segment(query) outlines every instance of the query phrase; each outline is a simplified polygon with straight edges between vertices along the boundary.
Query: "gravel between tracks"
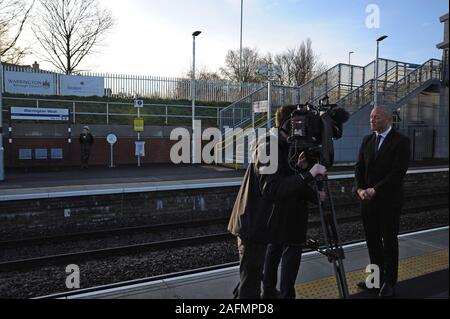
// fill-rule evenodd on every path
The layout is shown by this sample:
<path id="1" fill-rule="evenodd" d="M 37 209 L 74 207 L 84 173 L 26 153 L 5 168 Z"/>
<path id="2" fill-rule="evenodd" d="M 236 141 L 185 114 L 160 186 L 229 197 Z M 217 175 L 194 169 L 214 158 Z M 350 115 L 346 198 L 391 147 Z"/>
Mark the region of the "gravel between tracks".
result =
<path id="1" fill-rule="evenodd" d="M 192 247 L 181 248 L 137 254 L 128 256 L 103 258 L 95 261 L 80 262 L 78 265 L 81 271 L 81 288 L 86 288 L 136 279 L 149 277 L 234 262 L 238 260 L 236 245 L 234 239 L 224 242 Z M 48 267 L 43 267 L 21 272 L 9 272 L 0 274 L 0 298 L 31 298 L 61 292 L 66 292 L 65 281 L 67 275 L 65 271 L 66 265 L 57 265 Z M 443 225 L 448 225 L 449 213 L 449 208 L 445 209 L 402 216 L 401 225 L 401 231 L 407 231 Z M 349 241 L 360 240 L 364 238 L 362 226 L 360 222 L 339 225 L 343 241 Z M 316 229 L 311 229 L 309 233 L 311 238 L 320 238 L 320 231 Z"/>

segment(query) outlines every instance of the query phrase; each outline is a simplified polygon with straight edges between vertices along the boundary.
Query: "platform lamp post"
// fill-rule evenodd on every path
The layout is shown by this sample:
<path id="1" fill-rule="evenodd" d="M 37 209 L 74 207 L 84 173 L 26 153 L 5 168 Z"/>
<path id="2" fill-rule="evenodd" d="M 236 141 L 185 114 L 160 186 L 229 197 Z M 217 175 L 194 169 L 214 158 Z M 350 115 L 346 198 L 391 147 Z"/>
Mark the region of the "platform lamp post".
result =
<path id="1" fill-rule="evenodd" d="M 0 182 L 5 180 L 4 163 L 4 157 L 3 138 L 3 96 L 2 98 L 3 90 L 3 71 L 2 56 L 0 53 Z"/>
<path id="2" fill-rule="evenodd" d="M 380 37 L 376 40 L 377 44 L 376 58 L 375 65 L 375 84 L 374 103 L 374 107 L 376 107 L 378 106 L 378 102 L 379 84 L 378 78 L 379 76 L 379 54 L 380 42 L 381 42 L 387 38 L 389 37 L 385 35 Z"/>
<path id="3" fill-rule="evenodd" d="M 242 70 L 243 58 L 243 8 L 243 0 L 241 0 L 241 11 L 240 30 L 240 51 L 239 70 L 239 80 L 241 83 L 241 88 L 242 90 L 243 80 L 243 74 Z"/>
<path id="4" fill-rule="evenodd" d="M 200 35 L 203 32 L 199 31 L 196 31 L 192 34 L 193 38 L 193 58 L 192 79 L 191 87 L 192 103 L 192 151 L 191 149 L 192 157 L 192 164 L 196 164 L 196 145 L 195 140 L 196 142 L 195 131 L 195 114 L 196 92 L 196 85 L 195 58 L 196 54 L 195 47 L 195 43 L 196 37 Z"/>
<path id="5" fill-rule="evenodd" d="M 355 53 L 354 51 L 350 51 L 349 54 L 349 63 L 347 64 L 351 65 L 351 55 Z"/>

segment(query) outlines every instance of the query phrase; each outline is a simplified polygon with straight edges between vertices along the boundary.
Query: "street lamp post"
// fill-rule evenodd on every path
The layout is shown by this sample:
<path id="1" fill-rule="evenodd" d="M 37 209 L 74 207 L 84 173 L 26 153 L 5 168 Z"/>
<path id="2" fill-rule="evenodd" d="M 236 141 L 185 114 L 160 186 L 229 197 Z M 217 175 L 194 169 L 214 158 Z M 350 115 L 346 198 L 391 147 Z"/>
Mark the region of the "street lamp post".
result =
<path id="1" fill-rule="evenodd" d="M 378 102 L 379 84 L 378 78 L 379 76 L 379 52 L 380 42 L 381 42 L 387 38 L 388 36 L 385 35 L 380 37 L 376 40 L 377 44 L 376 58 L 375 65 L 375 84 L 374 103 L 374 107 L 376 107 L 378 106 Z"/>
<path id="2" fill-rule="evenodd" d="M 349 54 L 349 63 L 347 64 L 351 65 L 351 55 L 355 53 L 354 51 L 350 51 Z"/>
<path id="3" fill-rule="evenodd" d="M 192 164 L 196 164 L 196 145 L 195 140 L 196 142 L 195 131 L 195 114 L 196 92 L 196 85 L 195 64 L 195 43 L 196 37 L 200 35 L 202 31 L 196 31 L 192 34 L 193 38 L 193 60 L 192 77 L 191 90 L 192 100 L 192 151 L 191 149 L 192 157 L 191 155 L 192 160 Z"/>
<path id="4" fill-rule="evenodd" d="M 239 72 L 239 79 L 242 86 L 243 78 L 242 70 L 243 56 L 243 0 L 241 0 L 241 15 L 240 34 L 240 53 Z"/>

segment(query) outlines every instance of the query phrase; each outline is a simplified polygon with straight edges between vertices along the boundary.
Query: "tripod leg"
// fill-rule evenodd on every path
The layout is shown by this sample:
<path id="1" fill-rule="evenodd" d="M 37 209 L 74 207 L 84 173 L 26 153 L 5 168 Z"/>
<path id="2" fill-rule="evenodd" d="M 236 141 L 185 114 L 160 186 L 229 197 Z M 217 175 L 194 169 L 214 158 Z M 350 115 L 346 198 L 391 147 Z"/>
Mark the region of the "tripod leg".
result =
<path id="1" fill-rule="evenodd" d="M 330 213 L 326 215 L 323 205 L 320 200 L 319 190 L 320 190 L 318 183 L 316 179 L 316 186 L 319 205 L 319 209 L 325 242 L 328 247 L 328 256 L 330 263 L 332 263 L 337 282 L 340 298 L 348 298 L 349 296 L 348 288 L 345 271 L 343 263 L 344 254 L 340 240 L 337 225 L 337 221 L 333 201 L 329 187 L 328 180 L 324 179 L 324 191 L 326 191 L 330 205 Z"/>
<path id="2" fill-rule="evenodd" d="M 341 242 L 336 213 L 334 203 L 331 192 L 329 186 L 329 181 L 326 177 L 325 181 L 325 185 L 329 200 L 330 204 L 331 212 L 330 221 L 331 231 L 333 234 L 333 238 L 337 254 L 335 262 L 335 268 L 337 273 L 338 287 L 342 298 L 348 298 L 349 296 L 348 286 L 346 276 L 343 260 L 345 258 L 344 253 Z"/>

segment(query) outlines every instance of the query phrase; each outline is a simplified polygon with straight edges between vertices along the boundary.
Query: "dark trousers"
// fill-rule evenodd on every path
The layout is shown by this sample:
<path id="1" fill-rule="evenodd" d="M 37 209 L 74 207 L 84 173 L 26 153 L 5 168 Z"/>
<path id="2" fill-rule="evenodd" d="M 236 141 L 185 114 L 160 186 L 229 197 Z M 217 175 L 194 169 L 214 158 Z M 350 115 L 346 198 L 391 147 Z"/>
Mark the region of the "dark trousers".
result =
<path id="1" fill-rule="evenodd" d="M 89 146 L 85 145 L 81 145 L 81 157 L 82 167 L 84 168 L 88 168 L 89 164 L 89 160 L 91 151 L 91 149 Z"/>
<path id="2" fill-rule="evenodd" d="M 267 245 L 266 244 L 254 243 L 238 238 L 238 246 L 240 258 L 240 281 L 238 293 L 238 299 L 260 299 L 261 295 L 261 284 L 263 275 L 264 259 L 265 258 Z"/>
<path id="3" fill-rule="evenodd" d="M 371 264 L 376 265 L 380 268 L 381 282 L 385 282 L 394 285 L 398 282 L 399 248 L 398 237 L 401 211 L 401 207 L 395 208 L 385 208 L 363 207 L 362 212 L 363 221 L 366 238 Z"/>
<path id="4" fill-rule="evenodd" d="M 275 290 L 277 285 L 278 269 L 281 261 L 280 293 L 282 299 L 296 299 L 295 285 L 302 257 L 302 246 L 295 246 L 276 244 L 270 244 L 267 248 L 264 270 L 264 277 L 263 281 L 265 293 L 269 294 Z"/>

